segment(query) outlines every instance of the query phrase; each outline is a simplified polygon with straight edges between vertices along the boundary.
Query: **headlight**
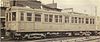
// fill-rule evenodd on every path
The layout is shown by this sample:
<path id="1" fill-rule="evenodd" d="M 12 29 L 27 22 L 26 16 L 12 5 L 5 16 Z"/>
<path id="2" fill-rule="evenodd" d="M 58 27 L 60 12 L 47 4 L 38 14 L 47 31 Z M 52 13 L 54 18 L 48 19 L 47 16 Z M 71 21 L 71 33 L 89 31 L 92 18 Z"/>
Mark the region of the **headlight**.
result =
<path id="1" fill-rule="evenodd" d="M 4 39 L 4 37 L 1 37 L 1 39 Z"/>

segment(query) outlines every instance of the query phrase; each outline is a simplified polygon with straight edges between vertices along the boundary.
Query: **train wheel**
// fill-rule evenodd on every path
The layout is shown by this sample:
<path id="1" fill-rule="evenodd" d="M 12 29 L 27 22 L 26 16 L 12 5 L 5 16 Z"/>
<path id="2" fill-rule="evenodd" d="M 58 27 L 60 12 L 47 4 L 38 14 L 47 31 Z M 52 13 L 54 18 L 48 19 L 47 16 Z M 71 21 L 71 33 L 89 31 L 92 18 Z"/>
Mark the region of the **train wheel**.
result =
<path id="1" fill-rule="evenodd" d="M 20 36 L 14 36 L 13 39 L 16 40 L 21 40 L 24 39 Z"/>

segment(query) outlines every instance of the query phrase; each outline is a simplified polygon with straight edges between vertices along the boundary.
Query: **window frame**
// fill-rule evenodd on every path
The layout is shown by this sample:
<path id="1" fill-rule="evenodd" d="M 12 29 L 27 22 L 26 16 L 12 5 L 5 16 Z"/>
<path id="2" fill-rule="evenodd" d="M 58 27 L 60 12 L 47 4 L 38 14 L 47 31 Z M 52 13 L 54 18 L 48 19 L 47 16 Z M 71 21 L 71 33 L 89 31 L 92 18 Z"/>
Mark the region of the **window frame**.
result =
<path id="1" fill-rule="evenodd" d="M 9 21 L 9 13 L 6 13 L 6 21 Z"/>
<path id="2" fill-rule="evenodd" d="M 82 18 L 82 23 L 84 23 L 84 18 Z"/>
<path id="3" fill-rule="evenodd" d="M 89 18 L 86 18 L 85 21 L 86 24 L 89 24 Z"/>
<path id="4" fill-rule="evenodd" d="M 46 22 L 48 22 L 48 14 L 44 14 L 45 23 Z"/>
<path id="5" fill-rule="evenodd" d="M 79 16 L 78 21 L 79 24 L 82 23 L 82 17 L 81 19 Z"/>
<path id="6" fill-rule="evenodd" d="M 41 14 L 35 14 L 35 22 L 41 22 Z M 37 15 L 37 16 L 36 17 L 36 15 Z"/>
<path id="7" fill-rule="evenodd" d="M 78 17 L 74 17 L 75 21 L 74 19 L 75 23 L 77 23 L 78 19 Z"/>
<path id="8" fill-rule="evenodd" d="M 69 16 L 65 16 L 65 23 L 69 23 Z"/>
<path id="9" fill-rule="evenodd" d="M 11 15 L 11 19 L 12 21 L 16 21 L 16 14 L 17 16 L 16 12 L 12 12 Z"/>
<path id="10" fill-rule="evenodd" d="M 49 22 L 53 22 L 53 15 L 49 15 Z"/>
<path id="11" fill-rule="evenodd" d="M 55 22 L 59 22 L 59 18 L 58 20 L 59 16 L 60 15 L 56 15 L 54 16 L 55 18 Z"/>
<path id="12" fill-rule="evenodd" d="M 92 19 L 92 20 L 93 23 L 91 24 L 95 24 L 95 19 Z"/>
<path id="13" fill-rule="evenodd" d="M 28 11 L 26 19 L 28 21 L 32 21 L 32 13 L 29 13 Z M 29 16 L 29 14 L 30 14 L 30 15 Z M 30 18 L 30 19 L 29 20 L 29 18 Z"/>
<path id="14" fill-rule="evenodd" d="M 59 22 L 62 22 L 62 17 L 64 16 L 60 15 L 59 16 L 58 20 L 59 18 Z"/>
<path id="15" fill-rule="evenodd" d="M 93 22 L 91 18 L 88 20 L 90 20 L 90 24 L 94 23 Z"/>
<path id="16" fill-rule="evenodd" d="M 75 18 L 73 17 L 71 17 L 71 23 L 74 23 L 75 22 Z"/>

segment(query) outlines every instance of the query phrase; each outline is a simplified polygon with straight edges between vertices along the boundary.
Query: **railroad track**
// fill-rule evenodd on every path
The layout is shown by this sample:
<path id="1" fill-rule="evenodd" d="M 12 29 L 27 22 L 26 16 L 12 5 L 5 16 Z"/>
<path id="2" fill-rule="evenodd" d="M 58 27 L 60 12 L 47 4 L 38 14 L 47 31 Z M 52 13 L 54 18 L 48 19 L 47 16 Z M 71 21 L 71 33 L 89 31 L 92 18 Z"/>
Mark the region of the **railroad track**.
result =
<path id="1" fill-rule="evenodd" d="M 88 37 L 73 37 L 69 38 L 71 37 L 65 38 L 67 37 L 61 38 L 56 38 L 49 39 L 37 40 L 33 41 L 36 42 L 85 42 L 95 40 L 100 40 L 100 36 L 92 36 Z"/>
<path id="2" fill-rule="evenodd" d="M 17 40 L 14 41 L 14 40 L 9 42 L 85 42 L 91 41 L 90 42 L 95 40 L 99 40 L 97 41 L 100 42 L 100 36 L 91 36 L 89 37 L 69 37 L 57 38 L 51 38 L 38 40 L 25 40 L 21 41 Z M 8 42 L 10 41 L 1 41 L 4 42 Z"/>

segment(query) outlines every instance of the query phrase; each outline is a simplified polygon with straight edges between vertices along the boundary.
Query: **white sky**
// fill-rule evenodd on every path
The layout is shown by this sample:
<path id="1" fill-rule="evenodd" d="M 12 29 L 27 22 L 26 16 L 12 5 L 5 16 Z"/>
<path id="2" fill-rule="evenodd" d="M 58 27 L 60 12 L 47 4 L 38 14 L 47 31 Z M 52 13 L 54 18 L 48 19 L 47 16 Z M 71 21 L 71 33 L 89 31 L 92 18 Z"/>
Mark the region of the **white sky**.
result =
<path id="1" fill-rule="evenodd" d="M 95 11 L 94 13 L 95 7 L 96 5 L 97 7 L 98 14 L 100 17 L 100 0 L 55 0 L 53 1 L 56 1 L 54 2 L 58 4 L 58 8 L 74 8 L 74 11 L 84 13 L 88 13 L 90 15 L 94 15 Z M 39 0 L 42 1 L 43 5 L 44 4 L 52 3 L 53 0 L 43 0 Z M 87 12 L 84 12 L 85 11 Z"/>

